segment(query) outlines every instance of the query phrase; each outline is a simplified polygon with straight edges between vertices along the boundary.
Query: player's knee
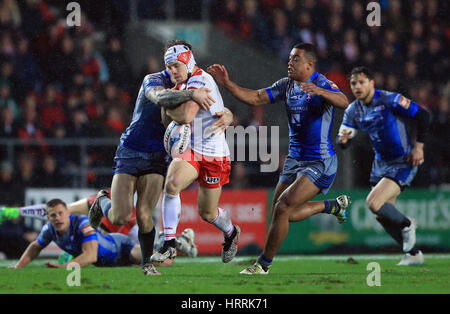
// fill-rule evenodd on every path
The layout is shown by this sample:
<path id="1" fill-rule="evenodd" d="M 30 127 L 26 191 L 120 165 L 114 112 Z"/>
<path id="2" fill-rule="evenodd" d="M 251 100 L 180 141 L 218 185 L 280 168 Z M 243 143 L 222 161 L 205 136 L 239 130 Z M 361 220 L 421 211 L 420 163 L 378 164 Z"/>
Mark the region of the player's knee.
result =
<path id="1" fill-rule="evenodd" d="M 131 214 L 125 214 L 119 213 L 121 214 L 112 215 L 108 215 L 108 219 L 112 224 L 117 225 L 123 225 L 127 223 L 131 218 L 132 217 Z"/>
<path id="2" fill-rule="evenodd" d="M 146 213 L 141 213 L 135 217 L 139 226 L 139 230 L 144 232 L 142 233 L 145 233 L 151 231 L 153 227 L 153 218 L 151 213 L 144 212 Z"/>
<path id="3" fill-rule="evenodd" d="M 366 199 L 366 205 L 374 214 L 380 208 L 382 204 L 378 201 L 376 197 L 369 195 Z"/>
<path id="4" fill-rule="evenodd" d="M 199 214 L 202 219 L 203 220 L 207 222 L 211 222 L 215 218 L 217 213 L 214 213 L 207 211 L 199 209 Z"/>
<path id="5" fill-rule="evenodd" d="M 274 219 L 283 217 L 287 217 L 289 220 L 290 212 L 290 207 L 288 203 L 283 199 L 281 199 L 276 202 L 273 213 L 273 217 Z"/>
<path id="6" fill-rule="evenodd" d="M 181 191 L 180 185 L 179 182 L 178 183 L 176 179 L 167 178 L 164 188 L 164 192 L 172 195 L 176 195 L 180 193 Z"/>

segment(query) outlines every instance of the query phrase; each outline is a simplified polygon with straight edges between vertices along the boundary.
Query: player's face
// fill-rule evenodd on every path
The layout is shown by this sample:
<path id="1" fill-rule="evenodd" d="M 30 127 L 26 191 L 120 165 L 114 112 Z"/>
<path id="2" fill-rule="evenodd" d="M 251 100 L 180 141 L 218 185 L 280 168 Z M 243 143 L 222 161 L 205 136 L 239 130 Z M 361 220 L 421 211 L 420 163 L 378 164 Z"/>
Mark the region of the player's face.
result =
<path id="1" fill-rule="evenodd" d="M 288 77 L 297 81 L 306 81 L 310 76 L 311 70 L 312 72 L 314 68 L 313 62 L 307 59 L 304 54 L 304 50 L 295 48 L 291 52 L 289 57 L 288 68 Z"/>
<path id="2" fill-rule="evenodd" d="M 352 75 L 350 79 L 350 83 L 351 89 L 354 95 L 357 99 L 363 100 L 367 98 L 371 95 L 371 92 L 374 88 L 374 81 L 369 79 L 365 74 L 361 73 L 353 75 Z"/>
<path id="3" fill-rule="evenodd" d="M 70 214 L 68 210 L 61 204 L 59 204 L 52 208 L 47 208 L 48 218 L 49 220 L 55 229 L 59 232 L 64 232 L 68 230 L 70 223 Z"/>
<path id="4" fill-rule="evenodd" d="M 182 63 L 178 61 L 167 64 L 166 63 L 166 68 L 171 78 L 172 82 L 176 84 L 184 83 L 188 80 L 188 75 L 186 66 Z"/>

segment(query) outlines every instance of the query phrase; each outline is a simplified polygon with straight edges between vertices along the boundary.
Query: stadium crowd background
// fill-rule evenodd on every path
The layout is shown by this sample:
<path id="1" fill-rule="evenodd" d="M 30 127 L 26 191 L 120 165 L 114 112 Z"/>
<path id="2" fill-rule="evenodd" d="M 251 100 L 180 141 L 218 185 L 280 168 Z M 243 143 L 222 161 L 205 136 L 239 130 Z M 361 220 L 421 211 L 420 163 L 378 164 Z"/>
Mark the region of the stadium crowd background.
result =
<path id="1" fill-rule="evenodd" d="M 83 9 L 81 27 L 67 27 L 65 6 L 58 1 L 30 0 L 0 0 L 0 139 L 19 139 L 24 143 L 16 151 L 14 160 L 9 160 L 3 145 L 0 151 L 0 200 L 3 205 L 22 204 L 25 187 L 74 187 L 74 181 L 62 170 L 77 166 L 79 159 L 71 147 L 52 146 L 46 142 L 50 139 L 75 139 L 85 137 L 118 137 L 129 123 L 138 89 L 144 74 L 160 71 L 163 67 L 161 55 L 149 55 L 147 64 L 141 64 L 142 71 L 137 74 L 132 73 L 131 64 L 123 50 L 123 28 L 130 20 L 130 1 L 78 1 Z M 348 84 L 348 73 L 353 66 L 363 64 L 375 70 L 376 87 L 402 93 L 428 109 L 432 114 L 432 127 L 430 139 L 426 146 L 425 162 L 412 186 L 425 187 L 450 184 L 449 108 L 450 90 L 449 70 L 450 27 L 447 16 L 449 5 L 447 1 L 415 1 L 381 0 L 383 27 L 364 27 L 367 13 L 364 1 L 328 0 L 261 0 L 215 0 L 208 2 L 208 19 L 230 38 L 258 49 L 269 49 L 274 56 L 286 61 L 292 46 L 299 41 L 317 44 L 320 56 L 318 70 L 336 83 L 350 100 L 354 100 Z M 139 19 L 167 20 L 164 0 L 137 0 L 137 15 Z M 246 176 L 247 167 L 246 163 L 234 163 L 229 188 L 273 187 L 277 174 L 270 175 L 275 179 L 259 186 Z M 193 20 L 201 18 L 198 13 L 202 12 L 202 0 L 181 1 L 170 2 L 175 5 L 174 18 Z M 92 149 L 86 156 L 88 167 L 112 166 L 113 150 Z M 110 182 L 99 180 L 95 172 L 89 172 L 89 187 L 101 188 Z M 41 142 L 38 146 L 26 145 L 31 138 Z M 264 112 L 259 112 L 259 123 L 264 125 Z"/>

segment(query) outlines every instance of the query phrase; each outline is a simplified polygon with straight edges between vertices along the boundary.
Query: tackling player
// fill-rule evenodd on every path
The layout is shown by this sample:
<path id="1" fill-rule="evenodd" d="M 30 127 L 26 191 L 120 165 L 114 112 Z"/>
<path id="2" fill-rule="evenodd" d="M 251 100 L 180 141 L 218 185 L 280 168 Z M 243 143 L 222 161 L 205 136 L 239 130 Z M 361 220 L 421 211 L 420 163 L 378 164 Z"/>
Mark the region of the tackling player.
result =
<path id="1" fill-rule="evenodd" d="M 344 222 L 346 218 L 346 209 L 349 204 L 349 197 L 345 195 L 340 196 L 336 199 L 317 202 L 308 202 L 319 193 L 326 194 L 333 182 L 337 171 L 337 159 L 330 135 L 333 117 L 334 107 L 345 109 L 348 105 L 348 100 L 335 84 L 324 76 L 315 71 L 317 55 L 314 45 L 301 43 L 294 46 L 290 54 L 288 65 L 288 77 L 281 79 L 268 88 L 256 90 L 242 88 L 230 80 L 226 68 L 222 65 L 214 65 L 208 68 L 208 72 L 237 99 L 251 106 L 258 106 L 283 100 L 287 109 L 290 137 L 289 154 L 286 159 L 284 167 L 276 187 L 272 207 L 273 217 L 264 249 L 255 264 L 241 271 L 242 274 L 267 274 L 273 259 L 288 233 L 290 222 L 299 221 L 307 218 L 316 213 L 326 213 L 335 215 L 340 223 Z"/>
<path id="2" fill-rule="evenodd" d="M 155 230 L 153 220 L 153 211 L 161 194 L 164 180 L 169 161 L 164 148 L 163 139 L 165 128 L 161 120 L 161 105 L 170 108 L 191 99 L 204 108 L 208 108 L 215 101 L 209 94 L 210 90 L 203 88 L 193 91 L 179 91 L 167 89 L 174 86 L 166 70 L 161 72 L 147 75 L 143 81 L 136 102 L 131 123 L 122 135 L 114 159 L 113 176 L 111 188 L 111 200 L 104 189 L 99 192 L 96 199 L 89 212 L 89 220 L 92 226 L 98 227 L 104 215 L 112 224 L 119 225 L 126 224 L 131 217 L 134 201 L 134 193 L 137 192 L 136 213 L 136 219 L 139 226 L 138 236 L 142 251 L 143 261 L 142 269 L 145 275 L 159 274 L 150 260 L 152 254 L 155 237 Z"/>
<path id="3" fill-rule="evenodd" d="M 216 100 L 209 110 L 203 110 L 195 101 L 188 101 L 176 108 L 166 110 L 166 114 L 179 124 L 191 124 L 191 140 L 188 149 L 182 154 L 174 157 L 169 167 L 164 188 L 164 193 L 162 205 L 165 239 L 163 247 L 150 259 L 160 262 L 175 256 L 175 236 L 181 210 L 180 192 L 196 180 L 199 184 L 198 205 L 200 217 L 223 232 L 224 240 L 221 256 L 224 263 L 230 262 L 237 253 L 237 242 L 240 232 L 239 226 L 233 226 L 228 212 L 218 207 L 222 186 L 229 182 L 230 166 L 230 152 L 223 132 L 212 133 L 205 136 L 205 130 L 212 126 L 216 119 L 215 114 L 224 110 L 223 101 L 218 88 L 212 77 L 196 65 L 191 45 L 183 40 L 170 41 L 166 46 L 164 59 L 166 68 L 172 79 L 176 84 L 176 89 L 194 90 L 205 87 L 211 90 L 211 95 Z"/>
<path id="4" fill-rule="evenodd" d="M 415 236 L 416 224 L 414 219 L 406 217 L 396 209 L 395 202 L 401 191 L 410 184 L 417 172 L 418 166 L 422 164 L 424 160 L 423 146 L 429 127 L 429 113 L 417 104 L 398 93 L 375 89 L 372 71 L 364 67 L 357 67 L 352 70 L 350 80 L 351 89 L 356 99 L 346 110 L 339 132 L 339 142 L 344 149 L 350 144 L 350 140 L 357 134 L 357 130 L 361 130 L 368 135 L 375 155 L 370 178 L 370 182 L 373 187 L 366 200 L 367 207 L 376 215 L 377 220 L 391 237 L 403 247 L 404 256 L 398 265 L 406 265 L 423 264 L 424 258 L 422 252 L 415 247 Z M 412 119 L 417 124 L 417 138 L 413 147 L 410 142 L 409 135 L 403 118 Z"/>

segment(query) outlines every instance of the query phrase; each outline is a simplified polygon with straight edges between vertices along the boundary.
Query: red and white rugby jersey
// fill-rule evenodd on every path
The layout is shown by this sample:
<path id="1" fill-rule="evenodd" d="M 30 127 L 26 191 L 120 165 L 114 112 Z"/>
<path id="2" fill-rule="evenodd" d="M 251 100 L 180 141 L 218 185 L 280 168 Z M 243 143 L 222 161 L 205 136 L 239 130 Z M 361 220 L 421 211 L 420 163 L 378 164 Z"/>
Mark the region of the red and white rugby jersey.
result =
<path id="1" fill-rule="evenodd" d="M 218 87 L 211 75 L 199 68 L 191 76 L 181 89 L 196 89 L 204 87 L 211 90 L 210 94 L 214 98 L 215 102 L 208 111 L 201 109 L 198 111 L 195 118 L 191 124 L 191 139 L 190 148 L 197 153 L 208 156 L 219 157 L 225 157 L 230 155 L 229 147 L 226 141 L 225 134 L 222 132 L 212 135 L 207 129 L 218 119 L 213 117 L 216 113 L 224 111 L 224 103 Z"/>

